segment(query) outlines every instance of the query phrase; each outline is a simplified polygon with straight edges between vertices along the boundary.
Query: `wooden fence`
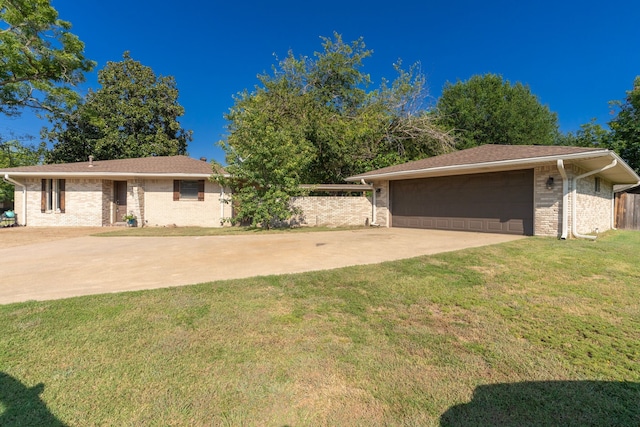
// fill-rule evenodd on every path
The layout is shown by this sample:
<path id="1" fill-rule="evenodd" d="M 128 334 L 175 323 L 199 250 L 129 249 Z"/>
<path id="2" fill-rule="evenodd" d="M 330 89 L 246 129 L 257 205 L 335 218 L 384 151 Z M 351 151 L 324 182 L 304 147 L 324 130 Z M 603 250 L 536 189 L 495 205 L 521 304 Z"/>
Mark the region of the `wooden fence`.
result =
<path id="1" fill-rule="evenodd" d="M 615 204 L 615 218 L 616 228 L 630 230 L 640 230 L 640 194 L 622 192 L 620 193 L 616 193 Z"/>

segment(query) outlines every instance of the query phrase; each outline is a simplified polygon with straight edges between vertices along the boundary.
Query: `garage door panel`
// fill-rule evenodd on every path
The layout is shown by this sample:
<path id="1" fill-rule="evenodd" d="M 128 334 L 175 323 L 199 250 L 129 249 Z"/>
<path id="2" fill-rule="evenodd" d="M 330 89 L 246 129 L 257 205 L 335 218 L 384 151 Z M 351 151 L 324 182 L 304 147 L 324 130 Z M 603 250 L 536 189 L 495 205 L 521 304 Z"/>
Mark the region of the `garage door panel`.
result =
<path id="1" fill-rule="evenodd" d="M 396 181 L 391 181 L 391 194 L 392 226 L 401 227 L 461 230 L 515 234 L 533 234 L 533 170 L 524 170 L 493 173 Z"/>

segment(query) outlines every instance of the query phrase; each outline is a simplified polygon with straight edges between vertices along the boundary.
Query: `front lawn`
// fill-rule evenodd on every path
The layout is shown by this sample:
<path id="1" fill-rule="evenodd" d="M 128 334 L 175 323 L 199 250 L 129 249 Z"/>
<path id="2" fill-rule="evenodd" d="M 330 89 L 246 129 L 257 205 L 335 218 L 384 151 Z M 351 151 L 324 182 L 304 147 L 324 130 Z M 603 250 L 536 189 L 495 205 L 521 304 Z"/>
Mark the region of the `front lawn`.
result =
<path id="1" fill-rule="evenodd" d="M 370 266 L 352 267 L 330 271 L 200 284 L 187 287 L 0 306 L 0 425 L 172 425 L 343 426 L 414 425 L 477 426 L 598 425 L 639 426 L 640 418 L 640 233 L 619 231 L 607 234 L 596 241 L 531 238 L 499 245 Z"/>

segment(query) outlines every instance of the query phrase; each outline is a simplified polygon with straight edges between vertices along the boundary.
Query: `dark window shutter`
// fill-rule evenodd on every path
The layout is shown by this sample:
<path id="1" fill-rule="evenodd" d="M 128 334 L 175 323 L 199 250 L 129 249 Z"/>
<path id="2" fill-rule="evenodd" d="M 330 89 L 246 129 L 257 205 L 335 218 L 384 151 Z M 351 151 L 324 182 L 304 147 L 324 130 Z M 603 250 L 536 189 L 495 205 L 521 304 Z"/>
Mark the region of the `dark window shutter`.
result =
<path id="1" fill-rule="evenodd" d="M 204 201 L 205 193 L 205 181 L 203 180 L 199 180 L 198 183 L 198 201 Z"/>
<path id="2" fill-rule="evenodd" d="M 42 178 L 41 183 L 41 211 L 42 213 L 46 212 L 46 206 L 47 196 L 46 192 L 47 188 L 47 180 Z"/>
<path id="3" fill-rule="evenodd" d="M 180 199 L 180 181 L 178 180 L 174 180 L 173 183 L 173 200 L 175 201 L 179 201 Z"/>
<path id="4" fill-rule="evenodd" d="M 59 200 L 59 209 L 61 213 L 65 213 L 65 180 L 61 178 L 58 182 Z"/>

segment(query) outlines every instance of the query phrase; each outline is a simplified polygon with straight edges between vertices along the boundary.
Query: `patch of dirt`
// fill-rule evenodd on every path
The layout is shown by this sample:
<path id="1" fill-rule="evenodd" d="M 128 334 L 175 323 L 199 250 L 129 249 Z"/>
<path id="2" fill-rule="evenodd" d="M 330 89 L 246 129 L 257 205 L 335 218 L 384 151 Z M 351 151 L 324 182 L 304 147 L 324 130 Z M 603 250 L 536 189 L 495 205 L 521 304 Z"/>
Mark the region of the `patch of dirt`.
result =
<path id="1" fill-rule="evenodd" d="M 0 248 L 6 248 L 66 239 L 85 236 L 102 232 L 109 231 L 109 228 L 99 227 L 12 227 L 0 228 Z"/>

